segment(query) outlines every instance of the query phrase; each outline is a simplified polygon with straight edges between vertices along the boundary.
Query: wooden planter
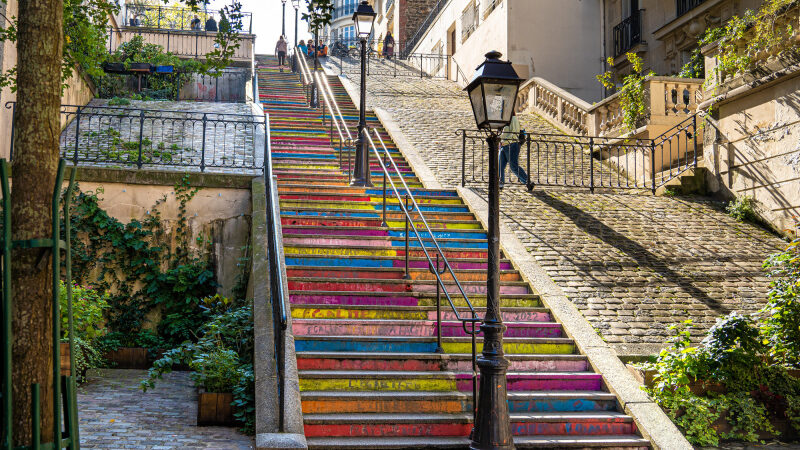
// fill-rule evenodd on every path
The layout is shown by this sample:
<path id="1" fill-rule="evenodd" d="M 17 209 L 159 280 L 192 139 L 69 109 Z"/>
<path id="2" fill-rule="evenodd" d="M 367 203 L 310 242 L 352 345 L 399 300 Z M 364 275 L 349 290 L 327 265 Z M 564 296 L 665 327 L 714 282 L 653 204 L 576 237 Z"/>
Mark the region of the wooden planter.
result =
<path id="1" fill-rule="evenodd" d="M 198 406 L 197 425 L 201 426 L 216 425 L 234 425 L 236 422 L 233 414 L 234 412 L 232 404 L 233 400 L 233 393 L 209 393 L 201 390 L 198 395 Z"/>
<path id="2" fill-rule="evenodd" d="M 123 369 L 150 369 L 150 362 L 148 358 L 148 352 L 146 348 L 130 347 L 122 347 L 116 350 L 106 353 L 105 358 L 109 362 L 109 367 Z"/>
<path id="3" fill-rule="evenodd" d="M 62 376 L 68 376 L 71 374 L 70 355 L 70 347 L 68 342 L 63 344 L 63 341 L 60 345 L 60 371 Z"/>

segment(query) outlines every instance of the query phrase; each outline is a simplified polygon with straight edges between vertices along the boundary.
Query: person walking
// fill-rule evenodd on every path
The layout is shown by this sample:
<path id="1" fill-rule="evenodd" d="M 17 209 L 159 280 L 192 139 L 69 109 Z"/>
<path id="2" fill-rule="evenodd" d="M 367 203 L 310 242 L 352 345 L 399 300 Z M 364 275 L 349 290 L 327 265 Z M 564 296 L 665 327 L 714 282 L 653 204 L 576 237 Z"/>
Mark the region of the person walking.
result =
<path id="1" fill-rule="evenodd" d="M 277 53 L 280 70 L 282 73 L 284 64 L 287 51 L 287 42 L 282 35 L 281 35 L 276 45 L 275 50 L 276 55 Z"/>
<path id="2" fill-rule="evenodd" d="M 514 113 L 510 122 L 503 130 L 501 135 L 502 143 L 506 144 L 501 147 L 501 151 L 499 156 L 500 172 L 500 188 L 503 188 L 505 181 L 505 172 L 506 166 L 510 164 L 512 172 L 516 174 L 520 182 L 527 185 L 528 181 L 528 175 L 519 165 L 520 144 L 524 139 L 525 133 L 521 130 L 519 121 L 515 113 Z"/>
<path id="3" fill-rule="evenodd" d="M 390 31 L 388 31 L 383 43 L 383 51 L 386 58 L 387 59 L 391 60 L 393 56 L 394 43 L 395 43 L 394 39 Z"/>

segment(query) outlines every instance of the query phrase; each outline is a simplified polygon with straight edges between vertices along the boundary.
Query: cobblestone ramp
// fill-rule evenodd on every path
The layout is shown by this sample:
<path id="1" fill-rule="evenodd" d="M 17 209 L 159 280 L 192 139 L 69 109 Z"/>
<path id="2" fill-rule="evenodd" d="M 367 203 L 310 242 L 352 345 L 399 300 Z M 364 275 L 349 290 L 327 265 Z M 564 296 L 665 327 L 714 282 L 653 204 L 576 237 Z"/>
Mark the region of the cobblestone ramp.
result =
<path id="1" fill-rule="evenodd" d="M 612 191 L 592 194 L 586 189 L 548 188 L 538 187 L 530 194 L 521 186 L 507 186 L 501 193 L 502 220 L 513 230 L 539 264 L 617 351 L 624 354 L 650 354 L 658 351 L 669 334 L 667 326 L 688 319 L 695 321 L 697 337 L 715 323 L 716 318 L 731 311 L 754 312 L 765 303 L 768 281 L 761 268 L 764 258 L 783 247 L 783 242 L 773 234 L 755 226 L 736 222 L 724 213 L 721 203 L 706 197 L 655 197 L 646 192 Z M 454 130 L 475 127 L 468 99 L 458 86 L 451 81 L 371 76 L 368 80 L 368 107 L 385 109 L 444 187 L 460 186 L 461 137 Z M 520 114 L 521 126 L 530 131 L 545 133 L 562 133 L 537 115 Z M 486 185 L 473 184 L 472 188 L 485 200 Z M 358 85 L 358 77 L 346 81 Z"/>
<path id="2" fill-rule="evenodd" d="M 260 100 L 270 115 L 272 126 L 272 149 L 278 181 L 284 244 L 306 438 L 311 449 L 379 448 L 466 448 L 472 425 L 471 343 L 452 312 L 443 304 L 443 354 L 436 352 L 436 285 L 419 245 L 411 241 L 409 255 L 409 279 L 404 279 L 404 223 L 397 200 L 389 199 L 388 226 L 382 226 L 382 173 L 374 160 L 371 164 L 374 188 L 349 187 L 322 120 L 321 111 L 307 108 L 298 75 L 278 71 L 274 58 L 259 58 Z M 601 375 L 594 372 L 535 293 L 504 256 L 501 262 L 501 302 L 508 329 L 504 346 L 511 363 L 508 384 L 512 426 L 517 448 L 649 448 L 648 441 L 639 437 L 632 417 L 618 411 L 616 397 L 607 391 Z M 423 209 L 435 235 L 481 316 L 485 307 L 486 233 L 453 189 L 425 189 L 375 117 L 369 113 L 368 121 L 382 134 L 412 192 Z M 359 115 L 338 80 L 328 78 L 347 122 L 353 127 Z M 463 301 L 458 305 L 463 314 L 468 313 Z"/>

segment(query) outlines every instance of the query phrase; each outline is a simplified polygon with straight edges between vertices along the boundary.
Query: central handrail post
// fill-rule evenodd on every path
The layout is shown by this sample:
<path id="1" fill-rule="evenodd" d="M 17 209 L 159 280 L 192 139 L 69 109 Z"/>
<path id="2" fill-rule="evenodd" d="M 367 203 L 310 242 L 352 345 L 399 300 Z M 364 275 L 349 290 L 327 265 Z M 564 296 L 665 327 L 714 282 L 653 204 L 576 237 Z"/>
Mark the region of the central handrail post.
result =
<path id="1" fill-rule="evenodd" d="M 410 215 L 408 209 L 408 203 L 409 195 L 407 192 L 404 196 L 405 218 L 405 272 L 404 279 L 410 279 L 409 264 L 409 219 Z"/>
<path id="2" fill-rule="evenodd" d="M 383 197 L 382 226 L 384 227 L 388 227 L 386 219 L 387 203 L 387 171 L 383 171 Z M 387 163 L 386 154 L 384 154 L 384 168 Z"/>
<path id="3" fill-rule="evenodd" d="M 462 130 L 462 169 L 461 186 L 465 188 L 465 174 L 466 164 L 465 160 L 466 154 L 466 129 Z"/>
<path id="4" fill-rule="evenodd" d="M 594 138 L 590 136 L 589 141 L 589 147 L 590 169 L 590 192 L 594 194 L 594 160 L 593 156 Z"/>

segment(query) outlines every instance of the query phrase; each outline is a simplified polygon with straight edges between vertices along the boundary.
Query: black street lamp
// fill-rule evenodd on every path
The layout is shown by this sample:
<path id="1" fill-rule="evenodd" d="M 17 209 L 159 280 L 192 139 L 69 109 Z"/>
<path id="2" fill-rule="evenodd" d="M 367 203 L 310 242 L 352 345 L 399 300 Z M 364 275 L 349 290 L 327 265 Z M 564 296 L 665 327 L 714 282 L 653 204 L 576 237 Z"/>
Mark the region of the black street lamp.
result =
<path id="1" fill-rule="evenodd" d="M 366 140 L 363 137 L 363 133 L 366 126 L 366 56 L 367 40 L 372 33 L 373 24 L 376 14 L 373 9 L 366 0 L 363 0 L 359 5 L 353 16 L 357 35 L 360 39 L 361 45 L 360 111 L 358 129 L 358 138 L 356 145 L 355 165 L 353 179 L 351 183 L 352 186 L 372 186 L 369 162 L 369 154 L 367 150 Z"/>
<path id="2" fill-rule="evenodd" d="M 298 34 L 298 16 L 300 0 L 292 0 L 292 4 L 295 11 L 295 21 L 294 44 L 294 57 L 292 63 L 292 71 L 297 73 L 297 60 L 298 54 L 297 56 Z"/>
<path id="3" fill-rule="evenodd" d="M 285 25 L 285 11 L 286 1 L 288 0 L 281 0 L 282 4 L 282 31 L 281 35 L 285 37 L 286 36 Z"/>
<path id="4" fill-rule="evenodd" d="M 506 329 L 500 314 L 499 269 L 499 151 L 501 130 L 510 123 L 519 87 L 523 80 L 518 77 L 510 62 L 500 60 L 501 53 L 493 51 L 486 54 L 486 60 L 478 67 L 472 80 L 465 89 L 468 93 L 478 128 L 488 132 L 489 160 L 488 223 L 488 260 L 486 313 L 481 327 L 484 337 L 482 354 L 477 361 L 480 371 L 480 381 L 477 416 L 472 433 L 470 448 L 476 450 L 495 449 L 514 450 L 507 399 L 506 373 L 509 363 L 503 352 L 503 335 Z"/>

